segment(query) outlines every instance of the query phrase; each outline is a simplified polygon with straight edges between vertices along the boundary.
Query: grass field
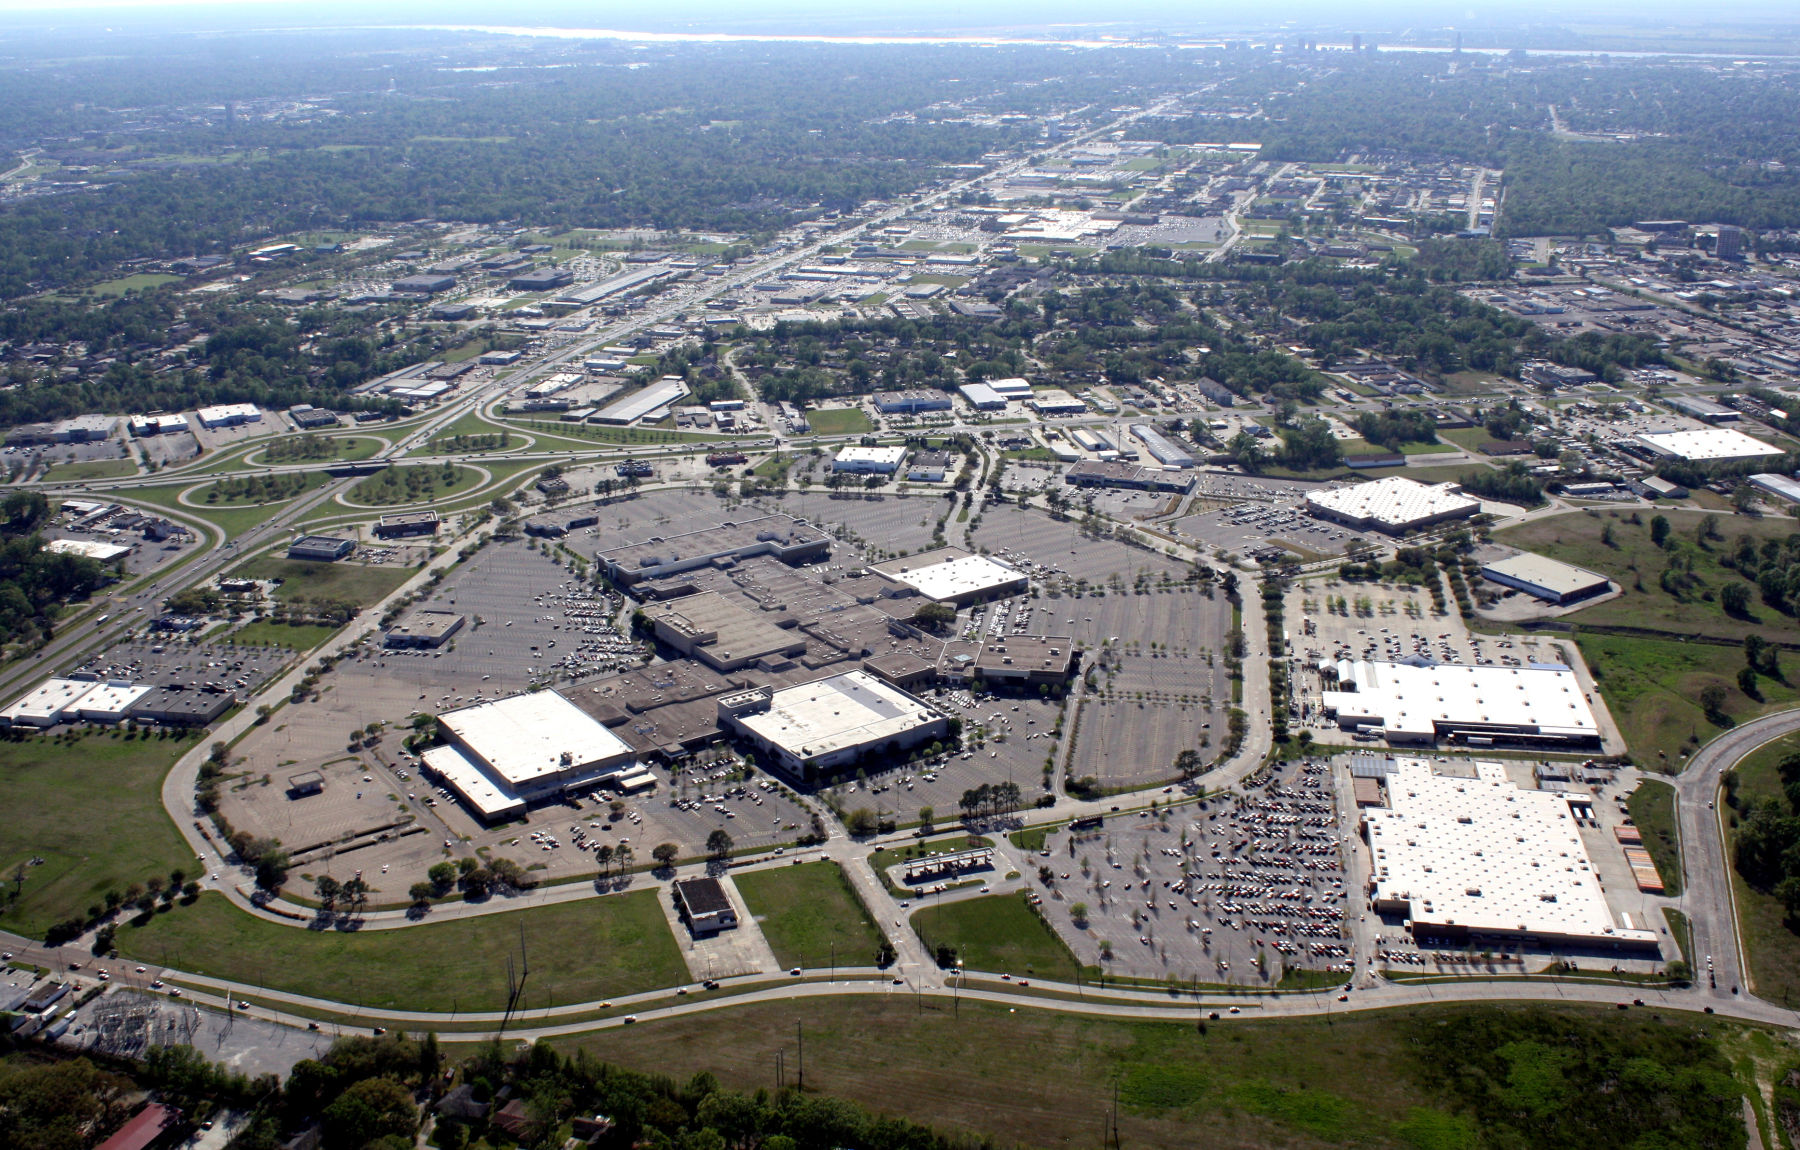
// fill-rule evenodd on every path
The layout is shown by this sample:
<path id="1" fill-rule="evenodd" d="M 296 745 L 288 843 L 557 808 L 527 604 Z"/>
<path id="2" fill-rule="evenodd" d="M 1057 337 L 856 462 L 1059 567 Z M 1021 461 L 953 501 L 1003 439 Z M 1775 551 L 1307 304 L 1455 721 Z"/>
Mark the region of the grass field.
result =
<path id="1" fill-rule="evenodd" d="M 20 901 L 0 917 L 0 927 L 38 938 L 53 922 L 83 914 L 107 892 L 180 868 L 196 870 L 191 853 L 160 805 L 161 782 L 178 757 L 193 745 L 192 739 L 129 739 L 109 733 L 84 736 L 73 742 L 30 737 L 18 742 L 0 742 L 0 791 L 12 813 L 0 820 L 0 878 L 9 880 L 18 864 L 39 856 L 47 861 L 28 869 Z"/>
<path id="2" fill-rule="evenodd" d="M 275 444 L 285 442 L 279 439 L 271 443 L 265 443 L 256 450 L 262 452 L 258 460 L 258 465 L 274 465 L 305 462 L 336 463 L 362 461 L 373 457 L 383 445 L 381 440 L 368 436 L 330 436 L 328 440 L 337 445 L 336 454 L 321 460 L 313 460 L 293 458 L 281 458 L 278 451 L 271 451 Z"/>
<path id="3" fill-rule="evenodd" d="M 1637 762 L 1653 769 L 1676 768 L 1685 752 L 1690 752 L 1720 729 L 1709 721 L 1697 700 L 1707 686 L 1718 685 L 1726 690 L 1725 713 L 1740 723 L 1767 710 L 1791 704 L 1798 697 L 1795 688 L 1763 677 L 1759 684 L 1760 702 L 1741 692 L 1735 676 L 1745 661 L 1741 648 L 1711 644 L 1584 634 L 1576 640 L 1600 688 L 1601 694 Z"/>
<path id="4" fill-rule="evenodd" d="M 132 459 L 104 459 L 57 464 L 48 471 L 46 478 L 54 482 L 67 482 L 83 480 L 127 477 L 137 473 L 137 463 Z"/>
<path id="5" fill-rule="evenodd" d="M 295 625 L 259 620 L 245 625 L 232 635 L 231 642 L 243 645 L 268 645 L 286 647 L 302 652 L 309 651 L 334 635 L 339 628 L 322 625 Z"/>
<path id="6" fill-rule="evenodd" d="M 194 491 L 189 498 L 210 508 L 218 507 L 258 506 L 286 503 L 331 481 L 333 477 L 322 470 L 302 473 L 296 486 L 282 490 L 272 498 L 264 499 L 258 490 L 242 486 L 240 476 L 227 476 Z"/>
<path id="7" fill-rule="evenodd" d="M 474 468 L 453 466 L 448 469 L 441 465 L 403 465 L 389 468 L 360 480 L 344 496 L 348 502 L 365 506 L 393 506 L 451 499 L 478 486 L 483 480 L 482 473 Z"/>
<path id="8" fill-rule="evenodd" d="M 866 413 L 859 408 L 842 408 L 823 410 L 809 410 L 806 414 L 807 422 L 814 433 L 821 435 L 834 435 L 870 432 L 874 427 Z"/>
<path id="9" fill-rule="evenodd" d="M 850 886 L 838 862 L 828 861 L 748 872 L 736 876 L 734 882 L 783 967 L 823 968 L 834 962 L 838 966 L 873 965 L 882 936 Z"/>
<path id="10" fill-rule="evenodd" d="M 1752 888 L 1733 868 L 1732 877 L 1751 984 L 1759 995 L 1785 1003 L 1800 1002 L 1800 935 L 1788 927 L 1783 902 L 1770 893 Z M 1745 810 L 1768 799 L 1787 801 L 1775 766 L 1787 755 L 1800 750 L 1800 736 L 1789 736 L 1758 749 L 1736 766 L 1738 809 Z M 1728 815 L 1728 833 L 1735 839 L 1736 814 Z"/>
<path id="11" fill-rule="evenodd" d="M 284 581 L 275 593 L 277 598 L 288 599 L 300 596 L 353 602 L 360 606 L 367 606 L 379 601 L 417 572 L 411 568 L 385 566 L 377 567 L 341 563 L 325 563 L 283 559 L 271 554 L 244 562 L 230 572 L 231 578 L 280 579 Z"/>
<path id="12" fill-rule="evenodd" d="M 775 1055 L 784 1053 L 788 1084 L 793 1085 L 802 1026 L 807 1092 L 850 1099 L 878 1112 L 928 1122 L 947 1133 L 990 1138 L 996 1145 L 1077 1148 L 1103 1145 L 1116 1090 L 1118 1145 L 1157 1150 L 1321 1150 L 1338 1147 L 1468 1150 L 1490 1146 L 1625 1147 L 1671 1118 L 1645 1112 L 1605 1137 L 1551 1143 L 1519 1130 L 1559 1121 L 1563 1066 L 1586 1067 L 1592 1034 L 1607 1034 L 1626 1047 L 1706 1042 L 1703 1027 L 1722 1041 L 1741 1036 L 1735 1025 L 1691 1016 L 1552 1007 L 1429 1008 L 1287 1020 L 1238 1020 L 1210 1025 L 1101 1019 L 964 1001 L 916 1000 L 900 992 L 886 999 L 820 998 L 792 1004 L 766 1003 L 639 1023 L 625 1042 L 612 1030 L 573 1042 L 609 1062 L 682 1080 L 704 1069 L 735 1090 L 775 1087 Z M 1561 1031 L 1551 1054 L 1534 1038 L 1484 1034 L 1452 1068 L 1421 1056 L 1421 1043 L 1439 1035 L 1512 1024 L 1525 1034 Z M 1492 1107 L 1515 1106 L 1502 1129 L 1476 1122 L 1452 1092 L 1456 1085 L 1493 1094 Z M 1570 1097 L 1565 1104 L 1593 1121 L 1587 1102 Z M 1529 1109 L 1526 1096 L 1550 1103 L 1549 1111 Z"/>
<path id="13" fill-rule="evenodd" d="M 1638 513 L 1642 524 L 1633 524 L 1617 512 L 1582 513 L 1550 517 L 1495 534 L 1498 541 L 1605 574 L 1625 589 L 1623 595 L 1569 615 L 1570 621 L 1591 625 L 1616 625 L 1657 629 L 1681 635 L 1695 634 L 1739 639 L 1753 628 L 1772 641 L 1800 642 L 1800 620 L 1778 613 L 1754 596 L 1748 619 L 1729 617 L 1716 600 L 1718 588 L 1730 582 L 1743 582 L 1740 576 L 1717 562 L 1745 534 L 1758 542 L 1785 538 L 1796 530 L 1793 519 L 1753 519 L 1721 513 L 1715 517 L 1725 539 L 1710 542 L 1707 548 L 1688 548 L 1700 586 L 1680 599 L 1663 590 L 1658 581 L 1669 559 L 1651 540 L 1651 518 L 1656 514 L 1667 516 L 1675 536 L 1692 543 L 1704 515 L 1690 511 L 1662 510 Z M 1607 525 L 1612 526 L 1612 545 L 1604 540 Z"/>
<path id="14" fill-rule="evenodd" d="M 1628 809 L 1634 824 L 1641 833 L 1645 848 L 1652 856 L 1669 897 L 1678 897 L 1684 887 L 1674 787 L 1661 781 L 1645 779 L 1641 782 L 1628 798 Z"/>
<path id="15" fill-rule="evenodd" d="M 179 493 L 195 485 L 190 482 L 171 486 L 135 487 L 128 494 L 132 503 L 158 505 L 215 525 L 229 537 L 237 537 L 272 516 L 278 510 L 276 505 L 229 508 L 207 507 L 203 508 L 189 507 L 181 503 L 178 498 Z"/>
<path id="16" fill-rule="evenodd" d="M 1078 976 L 1078 964 L 1068 948 L 1021 897 L 1014 895 L 994 895 L 935 906 L 929 905 L 913 914 L 911 922 L 929 949 L 945 943 L 955 947 L 966 970 L 1052 978 L 1074 983 Z"/>
<path id="17" fill-rule="evenodd" d="M 589 1001 L 684 983 L 688 972 L 652 889 L 639 892 L 391 930 L 365 932 L 311 931 L 270 923 L 240 912 L 216 894 L 206 894 L 192 907 L 157 917 L 144 927 L 123 926 L 116 937 L 121 954 L 140 961 L 172 964 L 186 971 L 257 986 L 374 1007 L 408 1007 L 432 1011 L 503 1009 L 507 999 L 507 956 L 517 957 L 522 934 L 532 970 L 523 1005 L 529 1008 Z M 390 881 L 403 888 L 410 880 L 405 877 Z"/>
<path id="18" fill-rule="evenodd" d="M 121 296 L 130 291 L 142 291 L 154 288 L 164 284 L 181 282 L 183 277 L 176 275 L 149 273 L 140 273 L 96 285 L 90 290 L 97 296 Z"/>
<path id="19" fill-rule="evenodd" d="M 508 419 L 505 426 L 526 430 L 538 438 L 545 449 L 560 449 L 560 445 L 545 441 L 561 439 L 576 447 L 586 447 L 592 444 L 650 445 L 717 442 L 728 437 L 710 433 L 678 431 L 653 428 L 607 426 L 603 425 L 550 423 Z"/>

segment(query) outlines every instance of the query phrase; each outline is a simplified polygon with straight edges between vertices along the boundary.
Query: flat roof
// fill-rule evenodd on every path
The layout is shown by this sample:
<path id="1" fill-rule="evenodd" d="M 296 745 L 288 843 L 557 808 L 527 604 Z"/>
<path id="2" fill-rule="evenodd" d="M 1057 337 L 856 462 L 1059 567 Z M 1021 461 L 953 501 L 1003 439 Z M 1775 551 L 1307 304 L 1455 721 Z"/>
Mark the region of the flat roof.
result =
<path id="1" fill-rule="evenodd" d="M 486 818 L 491 819 L 512 813 L 523 808 L 524 804 L 518 795 L 488 775 L 459 748 L 451 745 L 443 745 L 425 750 L 421 756 L 423 762 L 453 787 Z"/>
<path id="2" fill-rule="evenodd" d="M 986 386 L 1003 396 L 1013 398 L 1026 397 L 1030 395 L 1032 390 L 1028 381 L 1023 378 L 1015 378 L 999 379 L 986 381 Z"/>
<path id="3" fill-rule="evenodd" d="M 44 544 L 44 551 L 56 553 L 73 554 L 101 561 L 108 561 L 130 553 L 132 547 L 84 540 L 54 539 Z"/>
<path id="4" fill-rule="evenodd" d="M 834 459 L 838 463 L 862 463 L 889 464 L 897 467 L 907 453 L 906 447 L 873 447 L 851 446 L 842 448 Z"/>
<path id="5" fill-rule="evenodd" d="M 733 911 L 732 905 L 719 880 L 708 876 L 678 880 L 674 885 L 690 914 L 708 916 Z"/>
<path id="6" fill-rule="evenodd" d="M 767 711 L 741 716 L 737 721 L 764 739 L 803 759 L 902 736 L 933 721 L 938 717 L 918 699 L 864 671 L 856 670 L 774 692 Z"/>
<path id="7" fill-rule="evenodd" d="M 635 392 L 617 400 L 603 408 L 592 417 L 595 421 L 623 423 L 633 422 L 688 395 L 689 391 L 687 384 L 679 378 L 665 378 L 649 384 Z"/>
<path id="8" fill-rule="evenodd" d="M 953 549 L 943 549 L 914 559 L 893 561 L 877 566 L 875 570 L 898 582 L 914 588 L 926 598 L 942 602 L 994 589 L 1025 578 L 1022 572 L 1003 562 L 984 556 L 957 552 Z M 926 560 L 921 566 L 918 558 Z"/>
<path id="9" fill-rule="evenodd" d="M 78 703 L 101 684 L 91 681 L 79 681 L 61 678 L 50 678 L 0 712 L 0 716 L 8 719 L 33 718 L 50 720 Z"/>
<path id="10" fill-rule="evenodd" d="M 775 514 L 739 522 L 726 521 L 705 529 L 668 537 L 656 537 L 599 551 L 596 558 L 623 571 L 650 573 L 660 567 L 764 550 L 780 553 L 793 548 L 813 546 L 830 540 L 823 532 L 788 515 Z"/>
<path id="11" fill-rule="evenodd" d="M 1479 501 L 1463 494 L 1455 483 L 1428 485 L 1400 476 L 1392 477 L 1329 490 L 1308 492 L 1305 498 L 1310 505 L 1347 517 L 1396 528 L 1464 511 L 1479 510 Z"/>
<path id="12" fill-rule="evenodd" d="M 1749 483 L 1767 492 L 1800 504 L 1800 483 L 1791 477 L 1772 473 L 1759 473 L 1748 477 Z"/>
<path id="13" fill-rule="evenodd" d="M 631 748 L 600 723 L 555 692 L 546 690 L 525 694 L 440 714 L 438 722 L 512 787 L 521 787 L 541 778 L 586 766 L 631 757 Z"/>
<path id="14" fill-rule="evenodd" d="M 1781 449 L 1730 428 L 1709 428 L 1696 430 L 1641 433 L 1635 437 L 1638 442 L 1661 455 L 1697 462 L 1754 458 L 1783 455 Z"/>
<path id="15" fill-rule="evenodd" d="M 108 682 L 99 684 L 81 698 L 77 710 L 84 717 L 96 715 L 124 715 L 134 703 L 150 694 L 153 689 L 150 685 Z"/>
<path id="16" fill-rule="evenodd" d="M 1374 862 L 1374 898 L 1409 901 L 1414 921 L 1484 931 L 1540 933 L 1606 940 L 1655 942 L 1655 934 L 1617 927 L 1565 794 L 1518 787 L 1498 762 L 1475 762 L 1472 779 L 1465 772 L 1439 774 L 1428 761 L 1401 758 L 1388 780 L 1389 807 L 1364 808 L 1362 816 Z"/>
<path id="17" fill-rule="evenodd" d="M 1356 691 L 1324 691 L 1323 702 L 1328 711 L 1360 717 L 1385 729 L 1388 734 L 1434 737 L 1438 730 L 1501 727 L 1564 738 L 1599 738 L 1599 727 L 1573 670 L 1557 663 L 1519 667 L 1429 663 L 1423 664 L 1359 661 L 1340 664 L 1340 683 L 1347 668 Z"/>
<path id="18" fill-rule="evenodd" d="M 1491 572 L 1529 583 L 1564 597 L 1609 582 L 1606 576 L 1534 553 L 1524 552 L 1508 558 L 1485 564 L 1482 569 L 1484 574 Z"/>
<path id="19" fill-rule="evenodd" d="M 805 634 L 779 627 L 764 615 L 717 591 L 706 591 L 644 607 L 646 615 L 661 625 L 701 645 L 702 649 L 721 662 L 751 661 L 769 654 L 786 651 L 805 643 Z"/>
<path id="20" fill-rule="evenodd" d="M 968 401 L 978 406 L 1004 405 L 1009 398 L 985 383 L 976 382 L 959 386 L 959 391 Z"/>
<path id="21" fill-rule="evenodd" d="M 466 620 L 461 613 L 441 610 L 421 610 L 414 613 L 390 629 L 389 635 L 408 635 L 429 638 L 445 635 L 455 630 Z"/>

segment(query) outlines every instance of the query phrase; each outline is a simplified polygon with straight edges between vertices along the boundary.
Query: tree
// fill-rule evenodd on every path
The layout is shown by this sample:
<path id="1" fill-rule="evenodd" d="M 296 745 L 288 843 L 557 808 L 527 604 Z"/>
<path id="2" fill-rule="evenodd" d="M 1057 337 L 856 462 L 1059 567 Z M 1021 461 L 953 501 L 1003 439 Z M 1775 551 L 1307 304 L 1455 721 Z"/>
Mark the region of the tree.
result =
<path id="1" fill-rule="evenodd" d="M 1653 543 L 1659 547 L 1664 546 L 1670 537 L 1671 527 L 1668 519 L 1660 514 L 1653 517 L 1651 521 L 1651 538 Z"/>
<path id="2" fill-rule="evenodd" d="M 1075 902 L 1069 907 L 1070 917 L 1076 924 L 1083 924 L 1089 919 L 1089 906 L 1084 902 Z"/>
<path id="3" fill-rule="evenodd" d="M 928 630 L 939 631 L 955 623 L 957 615 L 955 608 L 947 604 L 937 603 L 927 603 L 918 610 L 913 618 Z"/>
<path id="4" fill-rule="evenodd" d="M 358 1148 L 390 1136 L 402 1138 L 410 1145 L 418 1124 L 417 1109 L 408 1091 L 399 1083 L 390 1078 L 377 1077 L 364 1079 L 353 1084 L 323 1111 L 321 1118 L 327 1144 Z"/>
<path id="5" fill-rule="evenodd" d="M 1201 762 L 1198 752 L 1191 748 L 1186 748 L 1176 754 L 1173 763 L 1173 768 L 1183 778 L 1190 778 L 1198 772 Z"/>
<path id="6" fill-rule="evenodd" d="M 1737 682 L 1740 690 L 1746 695 L 1754 699 L 1760 698 L 1757 683 L 1757 671 L 1752 667 L 1746 666 L 1739 669 L 1737 676 Z"/>
<path id="7" fill-rule="evenodd" d="M 1723 609 L 1727 614 L 1741 618 L 1748 613 L 1751 595 L 1748 585 L 1740 582 L 1733 582 L 1725 585 L 1720 591 L 1720 602 Z M 1760 636 L 1751 636 L 1747 638 L 1760 639 Z"/>
<path id="8" fill-rule="evenodd" d="M 438 895 L 447 894 L 455 883 L 458 872 L 457 864 L 449 861 L 444 861 L 431 866 L 427 873 L 427 877 Z"/>
<path id="9" fill-rule="evenodd" d="M 665 868 L 672 866 L 679 855 L 680 847 L 672 842 L 664 842 L 653 848 L 651 854 L 656 863 Z"/>
<path id="10" fill-rule="evenodd" d="M 431 882 L 422 881 L 413 883 L 409 888 L 409 895 L 414 906 L 421 907 L 430 905 L 436 888 Z"/>
<path id="11" fill-rule="evenodd" d="M 721 861 L 729 855 L 733 846 L 733 839 L 724 829 L 720 828 L 711 832 L 706 839 L 705 846 L 710 857 L 715 860 Z"/>
<path id="12" fill-rule="evenodd" d="M 319 876 L 315 883 L 315 894 L 323 910 L 329 913 L 333 910 L 337 899 L 341 891 L 341 884 L 333 877 L 329 875 Z"/>
<path id="13" fill-rule="evenodd" d="M 878 826 L 878 819 L 876 813 L 868 807 L 858 807 L 849 814 L 846 819 L 846 826 L 852 835 L 863 836 L 874 834 Z"/>
<path id="14" fill-rule="evenodd" d="M 258 887 L 271 893 L 277 892 L 285 882 L 289 867 L 289 858 L 286 852 L 276 848 L 265 853 L 255 862 L 255 882 Z"/>
<path id="15" fill-rule="evenodd" d="M 1723 725 L 1730 720 L 1723 710 L 1724 704 L 1728 697 L 1727 688 L 1717 683 L 1711 683 L 1701 690 L 1699 698 L 1704 711 L 1708 719 L 1718 725 Z"/>

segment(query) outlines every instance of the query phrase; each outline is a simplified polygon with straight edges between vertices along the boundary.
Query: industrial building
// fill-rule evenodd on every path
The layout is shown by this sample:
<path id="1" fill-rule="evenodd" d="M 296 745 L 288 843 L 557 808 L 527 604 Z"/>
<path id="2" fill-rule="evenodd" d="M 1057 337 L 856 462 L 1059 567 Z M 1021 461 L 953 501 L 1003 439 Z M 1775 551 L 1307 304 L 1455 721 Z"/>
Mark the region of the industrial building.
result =
<path id="1" fill-rule="evenodd" d="M 1010 400 L 1030 399 L 1033 393 L 1032 388 L 1028 381 L 1022 378 L 1010 378 L 987 381 L 986 386 L 996 393 Z"/>
<path id="2" fill-rule="evenodd" d="M 1572 945 L 1657 950 L 1657 933 L 1617 925 L 1586 847 L 1567 794 L 1519 787 L 1508 778 L 1505 766 L 1491 762 L 1433 764 L 1424 760 L 1400 759 L 1386 777 L 1389 806 L 1363 807 L 1360 824 L 1374 863 L 1368 892 L 1375 911 L 1408 919 L 1415 940 L 1457 943 L 1477 938 L 1542 946 Z"/>
<path id="3" fill-rule="evenodd" d="M 1508 558 L 1485 564 L 1480 573 L 1490 581 L 1520 590 L 1551 603 L 1563 605 L 1605 593 L 1611 585 L 1605 576 L 1539 555 L 1526 552 Z"/>
<path id="4" fill-rule="evenodd" d="M 717 699 L 720 722 L 758 745 L 782 768 L 801 780 L 813 780 L 850 766 L 866 755 L 895 755 L 922 742 L 942 739 L 948 732 L 948 720 L 908 693 L 859 669 L 801 685 L 776 690 L 765 686 L 734 693 Z"/>
<path id="5" fill-rule="evenodd" d="M 575 278 L 573 272 L 562 268 L 549 267 L 526 272 L 512 277 L 507 285 L 514 290 L 528 292 L 536 292 L 552 290 L 572 284 Z"/>
<path id="6" fill-rule="evenodd" d="M 698 937 L 711 935 L 738 926 L 738 916 L 722 884 L 718 879 L 710 877 L 698 877 L 680 880 L 673 884 L 676 903 L 682 919 L 686 922 L 692 934 Z"/>
<path id="7" fill-rule="evenodd" d="M 1399 535 L 1452 520 L 1471 517 L 1480 511 L 1480 501 L 1460 493 L 1458 485 L 1451 483 L 1428 485 L 1402 477 L 1395 476 L 1350 486 L 1306 493 L 1306 506 L 1311 514 L 1359 529 L 1375 529 L 1390 534 Z"/>
<path id="8" fill-rule="evenodd" d="M 196 415 L 202 425 L 210 429 L 235 426 L 262 421 L 263 414 L 254 404 L 240 403 L 210 406 L 198 409 Z"/>
<path id="9" fill-rule="evenodd" d="M 1473 745 L 1518 744 L 1598 749 L 1601 742 L 1599 725 L 1573 669 L 1559 664 L 1532 664 L 1524 666 L 1442 664 L 1426 662 L 1377 662 L 1341 661 L 1335 667 L 1339 688 L 1322 692 L 1322 708 L 1344 729 L 1384 736 L 1389 743 L 1431 744 L 1440 739 Z"/>
<path id="10" fill-rule="evenodd" d="M 313 430 L 340 425 L 340 419 L 336 413 L 307 404 L 297 404 L 289 407 L 287 414 L 298 430 Z"/>
<path id="11" fill-rule="evenodd" d="M 391 283 L 390 290 L 399 293 L 428 294 L 435 294 L 455 287 L 456 281 L 455 275 L 422 273 L 403 277 Z"/>
<path id="12" fill-rule="evenodd" d="M 1730 422 L 1738 422 L 1741 418 L 1740 413 L 1715 401 L 1701 397 L 1676 396 L 1664 399 L 1663 402 L 1674 411 L 1711 424 L 1720 424 Z"/>
<path id="13" fill-rule="evenodd" d="M 943 391 L 917 390 L 885 391 L 876 393 L 873 397 L 874 407 L 883 414 L 914 414 L 930 411 L 950 411 L 953 405 L 951 397 Z"/>
<path id="14" fill-rule="evenodd" d="M 1186 469 L 1198 466 L 1195 457 L 1149 424 L 1131 424 L 1131 433 L 1143 443 L 1153 458 L 1166 467 Z"/>
<path id="15" fill-rule="evenodd" d="M 382 516 L 372 531 L 377 538 L 386 539 L 435 535 L 440 527 L 440 519 L 436 511 L 416 512 Z"/>
<path id="16" fill-rule="evenodd" d="M 670 376 L 648 385 L 604 407 L 589 418 L 593 424 L 628 425 L 662 412 L 690 393 L 687 384 L 678 377 Z"/>
<path id="17" fill-rule="evenodd" d="M 334 562 L 347 556 L 354 550 L 355 543 L 352 539 L 321 536 L 304 536 L 290 544 L 286 553 L 287 559 L 327 562 Z"/>
<path id="18" fill-rule="evenodd" d="M 708 591 L 646 607 L 643 611 L 651 623 L 656 639 L 724 674 L 752 666 L 769 671 L 781 670 L 806 651 L 806 635 L 777 625 L 765 616 L 720 593 Z M 791 624 L 792 618 L 777 615 Z"/>
<path id="19" fill-rule="evenodd" d="M 567 291 L 556 297 L 555 303 L 577 307 L 585 307 L 648 285 L 673 274 L 674 269 L 664 268 L 654 268 L 633 271 Z"/>
<path id="20" fill-rule="evenodd" d="M 1772 473 L 1759 473 L 1748 477 L 1747 482 L 1753 487 L 1767 494 L 1781 498 L 1794 503 L 1800 503 L 1800 483 L 1791 477 Z"/>
<path id="21" fill-rule="evenodd" d="M 933 602 L 960 607 L 1024 593 L 1029 588 L 1029 578 L 1025 573 L 1001 561 L 950 547 L 870 566 L 870 570 L 889 585 L 889 598 L 916 594 Z"/>
<path id="22" fill-rule="evenodd" d="M 422 757 L 427 768 L 458 792 L 482 818 L 490 820 L 521 814 L 529 803 L 592 787 L 597 781 L 636 765 L 631 748 L 608 729 L 553 691 L 540 691 L 446 712 L 438 717 L 438 726 L 450 742 L 426 751 Z"/>
<path id="23" fill-rule="evenodd" d="M 959 390 L 967 402 L 978 411 L 1005 411 L 1009 399 L 988 384 L 976 382 L 959 386 Z"/>
<path id="24" fill-rule="evenodd" d="M 1784 453 L 1780 449 L 1735 430 L 1724 427 L 1687 431 L 1649 432 L 1636 435 L 1633 441 L 1659 458 L 1696 462 L 1731 462 L 1780 456 Z"/>
<path id="25" fill-rule="evenodd" d="M 827 557 L 830 553 L 830 536 L 787 515 L 772 515 L 738 523 L 726 521 L 716 527 L 666 538 L 659 537 L 598 552 L 595 558 L 609 580 L 619 587 L 630 588 L 646 580 L 658 580 L 706 566 L 725 565 L 766 554 L 793 566 Z"/>
<path id="26" fill-rule="evenodd" d="M 832 462 L 832 471 L 841 473 L 894 475 L 906 457 L 907 449 L 903 447 L 870 447 L 853 446 L 842 448 Z"/>
<path id="27" fill-rule="evenodd" d="M 463 627 L 466 620 L 462 614 L 447 611 L 421 610 L 390 628 L 384 635 L 383 642 L 385 647 L 401 649 L 435 649 L 440 647 Z"/>

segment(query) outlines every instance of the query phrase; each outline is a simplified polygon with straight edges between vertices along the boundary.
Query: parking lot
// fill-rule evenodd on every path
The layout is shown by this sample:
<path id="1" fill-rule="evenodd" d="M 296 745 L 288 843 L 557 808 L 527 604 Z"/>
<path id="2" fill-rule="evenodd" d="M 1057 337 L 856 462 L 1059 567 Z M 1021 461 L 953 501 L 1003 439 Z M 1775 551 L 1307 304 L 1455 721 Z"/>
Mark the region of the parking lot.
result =
<path id="1" fill-rule="evenodd" d="M 939 522 L 954 509 L 940 494 L 900 496 L 887 491 L 865 495 L 859 490 L 835 499 L 826 491 L 790 492 L 780 500 L 757 500 L 755 506 L 765 514 L 788 514 L 830 531 L 837 538 L 833 548 L 834 562 L 846 562 L 845 549 L 853 551 L 858 557 L 867 557 L 872 548 L 888 555 L 914 553 L 929 549 Z M 827 464 L 822 462 L 817 478 L 822 480 Z"/>
<path id="2" fill-rule="evenodd" d="M 108 647 L 68 670 L 91 673 L 103 679 L 116 679 L 154 686 L 172 686 L 183 690 L 205 691 L 209 683 L 245 698 L 257 692 L 293 658 L 293 652 L 285 648 L 241 645 L 232 642 L 191 644 L 174 636 L 126 640 Z"/>
<path id="3" fill-rule="evenodd" d="M 1308 515 L 1303 509 L 1303 500 L 1296 492 L 1281 491 L 1272 498 L 1259 493 L 1253 500 L 1180 518 L 1174 526 L 1177 533 L 1210 550 L 1246 554 L 1268 545 L 1284 546 L 1305 560 L 1310 554 L 1340 555 L 1356 544 L 1379 548 L 1391 542 L 1373 532 L 1361 532 Z M 1213 485 L 1216 498 L 1244 498 L 1230 493 L 1263 485 L 1261 481 L 1232 481 L 1228 478 Z"/>
<path id="4" fill-rule="evenodd" d="M 982 511 L 980 527 L 973 533 L 973 543 L 999 557 L 1028 567 L 1033 577 L 1056 586 L 1084 584 L 1130 588 L 1141 577 L 1160 583 L 1165 573 L 1172 581 L 1186 578 L 1188 565 L 1161 553 L 1144 550 L 1113 539 L 1084 537 L 1080 524 L 1072 520 L 1058 521 L 1041 511 L 1008 506 L 990 506 Z"/>
<path id="5" fill-rule="evenodd" d="M 1117 976 L 1269 986 L 1279 984 L 1283 969 L 1347 970 L 1351 948 L 1343 926 L 1350 909 L 1341 855 L 1353 832 L 1338 807 L 1328 766 L 1296 761 L 1272 770 L 1265 784 L 1240 794 L 1133 816 L 1111 815 L 1098 828 L 1060 828 L 1049 836 L 1029 884 L 1042 895 L 1047 919 L 1084 964 L 1098 964 Z"/>

